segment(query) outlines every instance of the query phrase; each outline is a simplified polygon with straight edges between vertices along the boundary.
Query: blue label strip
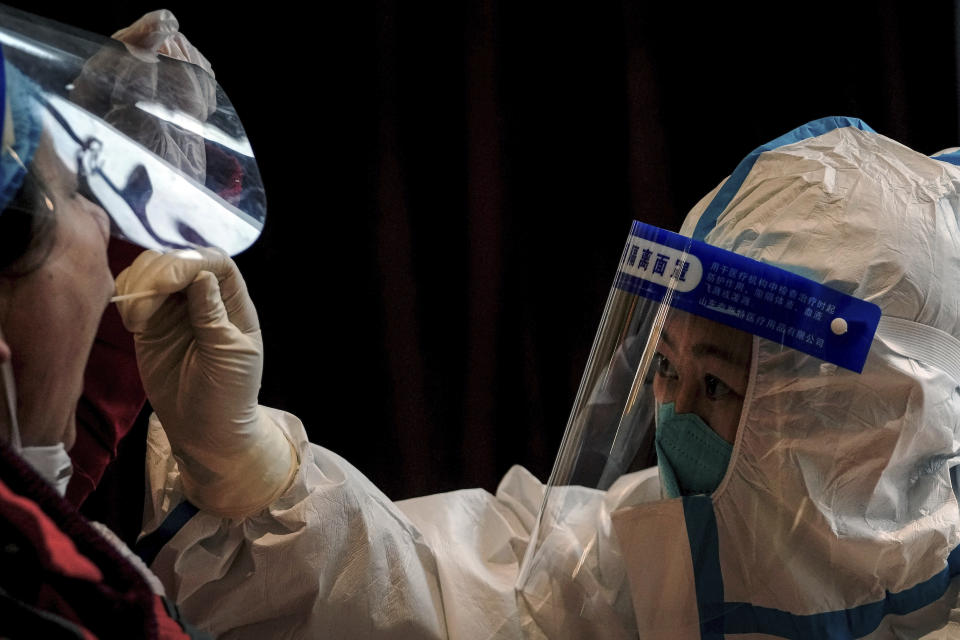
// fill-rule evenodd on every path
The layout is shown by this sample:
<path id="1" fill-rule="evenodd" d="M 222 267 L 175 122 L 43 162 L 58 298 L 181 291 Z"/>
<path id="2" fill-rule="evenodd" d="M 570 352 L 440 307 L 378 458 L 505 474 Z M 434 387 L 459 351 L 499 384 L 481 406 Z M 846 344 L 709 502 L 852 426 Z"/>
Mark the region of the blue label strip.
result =
<path id="1" fill-rule="evenodd" d="M 719 539 L 711 496 L 690 496 L 682 499 L 694 571 L 702 640 L 720 640 L 726 634 L 760 634 L 793 640 L 850 640 L 863 637 L 876 630 L 886 615 L 907 615 L 932 604 L 944 596 L 960 572 L 960 546 L 949 554 L 944 570 L 906 590 L 894 593 L 887 592 L 884 599 L 848 609 L 801 615 L 744 602 L 725 602 L 719 556 Z"/>
<path id="2" fill-rule="evenodd" d="M 701 636 L 701 640 L 724 640 L 724 606 L 716 604 L 724 602 L 724 594 L 722 576 L 719 560 L 719 544 L 716 520 L 711 497 L 707 495 L 683 496 L 683 509 L 695 578 Z"/>
<path id="3" fill-rule="evenodd" d="M 147 566 L 150 566 L 164 546 L 180 531 L 199 510 L 198 508 L 188 501 L 183 501 L 172 510 L 157 529 L 143 537 L 136 543 L 133 550 L 135 554 L 139 556 Z"/>
<path id="4" fill-rule="evenodd" d="M 757 606 L 747 603 L 725 603 L 724 632 L 731 634 L 763 633 L 793 640 L 803 640 L 810 638 L 829 640 L 852 640 L 866 636 L 878 628 L 887 615 L 907 615 L 934 603 L 947 593 L 952 582 L 960 572 L 960 547 L 950 552 L 946 567 L 939 573 L 913 587 L 897 593 L 887 592 L 883 600 L 862 605 L 849 609 L 816 614 L 798 615 L 775 609 Z"/>
<path id="5" fill-rule="evenodd" d="M 960 150 L 948 153 L 933 157 L 933 159 L 952 164 L 956 166 L 960 166 Z"/>
<path id="6" fill-rule="evenodd" d="M 658 301 L 663 300 L 668 290 L 672 290 L 671 306 L 762 337 L 859 373 L 863 369 L 881 313 L 877 305 L 858 299 L 782 269 L 646 224 L 634 222 L 614 284 L 619 289 Z"/>

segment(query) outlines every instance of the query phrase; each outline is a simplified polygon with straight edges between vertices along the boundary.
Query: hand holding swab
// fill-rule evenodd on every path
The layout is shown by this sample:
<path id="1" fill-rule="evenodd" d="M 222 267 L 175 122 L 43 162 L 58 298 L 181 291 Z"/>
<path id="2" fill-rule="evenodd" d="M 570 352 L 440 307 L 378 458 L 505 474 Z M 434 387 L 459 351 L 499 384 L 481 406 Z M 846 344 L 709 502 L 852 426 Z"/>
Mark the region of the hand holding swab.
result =
<path id="1" fill-rule="evenodd" d="M 159 295 L 166 295 L 154 289 L 149 289 L 143 291 L 119 295 L 113 296 L 110 300 L 111 303 L 148 297 Z"/>

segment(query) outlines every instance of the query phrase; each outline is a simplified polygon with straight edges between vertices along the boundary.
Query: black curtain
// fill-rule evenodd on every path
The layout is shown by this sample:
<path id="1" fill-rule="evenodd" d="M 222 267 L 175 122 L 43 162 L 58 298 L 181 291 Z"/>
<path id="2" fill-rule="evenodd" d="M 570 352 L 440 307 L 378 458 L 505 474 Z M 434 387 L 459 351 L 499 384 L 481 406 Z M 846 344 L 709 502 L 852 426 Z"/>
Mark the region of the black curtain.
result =
<path id="1" fill-rule="evenodd" d="M 852 2 L 777 4 L 642 2 L 521 3 L 499 0 L 423 3 L 382 0 L 344 6 L 263 4 L 256 9 L 192 2 L 168 2 L 186 35 L 206 54 L 247 127 L 268 192 L 268 220 L 261 241 L 237 258 L 260 312 L 267 352 L 261 400 L 302 417 L 313 440 L 347 457 L 392 498 L 477 486 L 492 490 L 509 465 L 520 464 L 547 479 L 632 218 L 676 230 L 687 210 L 725 177 L 748 151 L 809 120 L 828 115 L 858 116 L 882 133 L 926 154 L 958 143 L 956 16 L 953 3 Z M 154 7 L 135 2 L 85 6 L 35 1 L 15 5 L 97 32 L 109 33 Z"/>

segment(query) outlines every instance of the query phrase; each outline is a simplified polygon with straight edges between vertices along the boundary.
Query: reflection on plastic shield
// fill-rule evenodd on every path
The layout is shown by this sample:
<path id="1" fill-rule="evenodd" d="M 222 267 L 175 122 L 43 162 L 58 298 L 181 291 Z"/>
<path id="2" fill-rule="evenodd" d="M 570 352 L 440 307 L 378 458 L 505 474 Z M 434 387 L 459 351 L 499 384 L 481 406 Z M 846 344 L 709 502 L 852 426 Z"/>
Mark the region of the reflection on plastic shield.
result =
<path id="1" fill-rule="evenodd" d="M 673 287 L 671 306 L 771 340 L 859 373 L 863 368 L 881 314 L 879 306 L 845 294 L 783 269 L 754 260 L 720 248 L 635 221 L 618 270 L 615 288 L 658 301 Z"/>
<path id="2" fill-rule="evenodd" d="M 263 224 L 195 180 L 184 174 L 98 118 L 59 96 L 46 95 L 47 108 L 43 112 L 44 126 L 60 158 L 68 167 L 76 163 L 83 142 L 97 141 L 96 153 L 83 153 L 84 170 L 91 194 L 110 215 L 116 230 L 126 239 L 141 247 L 161 251 L 192 246 L 215 246 L 233 256 L 248 247 L 259 237 Z"/>

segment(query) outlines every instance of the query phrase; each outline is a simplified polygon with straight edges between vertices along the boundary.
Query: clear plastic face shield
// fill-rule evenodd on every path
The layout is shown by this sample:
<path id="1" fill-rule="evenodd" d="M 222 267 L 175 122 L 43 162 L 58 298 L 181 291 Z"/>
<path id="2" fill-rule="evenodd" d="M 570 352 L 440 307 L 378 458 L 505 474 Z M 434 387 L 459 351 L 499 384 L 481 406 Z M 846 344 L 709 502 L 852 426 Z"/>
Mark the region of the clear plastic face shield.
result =
<path id="1" fill-rule="evenodd" d="M 232 104 L 213 76 L 201 67 L 81 31 L 5 7 L 0 7 L 0 41 L 5 59 L 34 83 L 43 130 L 68 169 L 77 173 L 81 193 L 101 206 L 111 217 L 113 235 L 142 247 L 161 251 L 198 246 L 216 247 L 234 256 L 258 239 L 266 214 L 263 187 L 254 154 Z"/>
<path id="2" fill-rule="evenodd" d="M 686 539 L 682 516 L 686 502 L 715 493 L 723 483 L 749 395 L 758 336 L 782 354 L 808 355 L 815 366 L 841 367 L 853 376 L 862 369 L 880 316 L 880 308 L 784 270 L 664 230 L 635 222 L 625 247 L 524 559 L 517 585 L 519 599 L 541 629 L 549 633 L 591 633 L 591 624 L 621 615 L 628 630 L 635 614 L 641 631 L 667 633 L 680 623 L 674 591 L 666 584 L 650 584 L 647 596 L 630 589 L 645 577 L 628 574 L 628 557 L 619 546 L 627 528 L 618 525 L 617 512 L 636 503 L 651 503 L 651 512 L 630 515 L 650 531 L 628 537 L 632 549 L 644 549 L 644 563 L 667 562 L 672 541 Z M 679 510 L 680 520 L 663 519 L 664 510 Z M 684 571 L 670 570 L 664 573 L 682 582 Z"/>

